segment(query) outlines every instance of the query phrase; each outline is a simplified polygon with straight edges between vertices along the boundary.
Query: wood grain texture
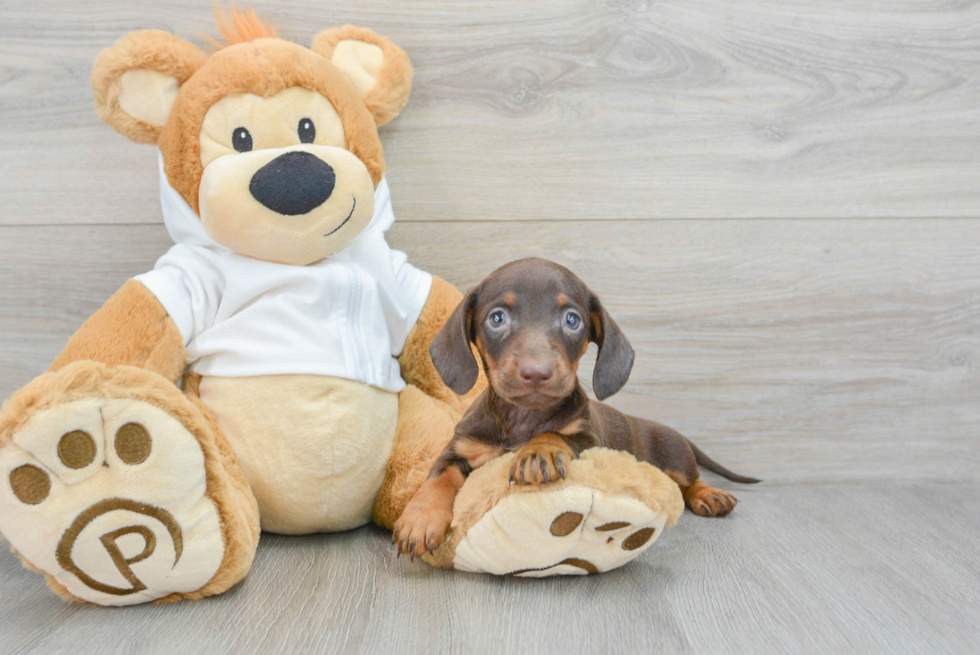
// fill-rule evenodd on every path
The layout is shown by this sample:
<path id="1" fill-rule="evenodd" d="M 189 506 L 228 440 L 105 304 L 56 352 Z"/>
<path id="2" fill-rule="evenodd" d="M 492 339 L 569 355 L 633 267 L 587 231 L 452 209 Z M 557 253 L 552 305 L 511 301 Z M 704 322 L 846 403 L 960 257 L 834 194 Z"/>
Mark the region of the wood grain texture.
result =
<path id="1" fill-rule="evenodd" d="M 651 218 L 977 216 L 980 199 L 980 120 L 980 4 L 972 2 L 754 0 L 733 4 L 724 0 L 547 0 L 475 0 L 464 5 L 446 0 L 411 2 L 253 2 L 279 25 L 284 36 L 306 44 L 318 30 L 346 22 L 369 25 L 405 46 L 418 69 L 413 97 L 404 114 L 383 131 L 392 188 L 402 207 L 402 220 L 450 220 Z M 0 224 L 159 222 L 153 148 L 131 144 L 99 123 L 93 112 L 88 73 L 96 53 L 130 30 L 163 28 L 200 41 L 192 32 L 214 33 L 209 3 L 194 1 L 7 2 L 0 3 Z"/>
<path id="2" fill-rule="evenodd" d="M 459 224 L 397 223 L 390 234 L 392 244 L 407 251 L 412 262 L 466 288 L 504 262 L 524 255 L 542 255 L 570 266 L 597 292 L 638 351 L 630 384 L 610 401 L 620 409 L 676 427 L 734 470 L 778 484 L 880 480 L 979 481 L 980 369 L 980 222 L 967 220 L 825 220 L 737 221 L 616 221 Z M 149 269 L 170 243 L 161 226 L 0 227 L 0 394 L 6 396 L 44 370 L 77 327 L 128 277 Z M 589 381 L 593 359 L 590 353 L 580 372 Z"/>
<path id="3" fill-rule="evenodd" d="M 980 612 L 975 593 L 980 581 L 980 558 L 974 545 L 980 526 L 975 484 L 867 484 L 789 488 L 757 487 L 743 491 L 743 503 L 731 517 L 713 521 L 688 514 L 649 551 L 622 569 L 589 578 L 514 579 L 440 571 L 395 556 L 387 533 L 373 527 L 335 535 L 303 537 L 264 536 L 253 569 L 244 582 L 226 595 L 199 602 L 111 609 L 69 604 L 55 597 L 9 553 L 0 554 L 0 651 L 9 654 L 87 652 L 112 654 L 228 653 L 512 653 L 525 651 L 529 642 L 536 653 L 852 653 L 973 653 Z"/>
<path id="4" fill-rule="evenodd" d="M 611 403 L 678 428 L 732 469 L 767 480 L 760 486 L 729 485 L 742 503 L 729 519 L 706 520 L 688 515 L 649 552 L 625 568 L 588 579 L 515 580 L 437 571 L 394 558 L 388 533 L 371 528 L 329 536 L 263 538 L 252 574 L 229 594 L 203 602 L 109 610 L 61 602 L 10 553 L 0 552 L 0 653 L 407 653 L 618 652 L 649 653 L 974 652 L 980 624 L 980 508 L 980 154 L 980 3 L 957 0 L 585 0 L 253 1 L 287 37 L 306 44 L 318 30 L 348 22 L 372 27 L 405 47 L 417 67 L 414 94 L 403 115 L 381 130 L 397 216 L 389 239 L 417 265 L 466 288 L 506 261 L 533 254 L 566 263 L 596 289 L 639 353 L 631 382 Z M 214 34 L 210 3 L 197 0 L 97 0 L 85 3 L 0 1 L 0 398 L 43 371 L 78 326 L 130 276 L 149 269 L 171 243 L 161 224 L 154 150 L 113 134 L 94 114 L 87 76 L 98 51 L 132 29 L 163 28 L 200 43 L 195 31 Z M 594 359 L 591 352 L 580 371 L 587 381 Z"/>

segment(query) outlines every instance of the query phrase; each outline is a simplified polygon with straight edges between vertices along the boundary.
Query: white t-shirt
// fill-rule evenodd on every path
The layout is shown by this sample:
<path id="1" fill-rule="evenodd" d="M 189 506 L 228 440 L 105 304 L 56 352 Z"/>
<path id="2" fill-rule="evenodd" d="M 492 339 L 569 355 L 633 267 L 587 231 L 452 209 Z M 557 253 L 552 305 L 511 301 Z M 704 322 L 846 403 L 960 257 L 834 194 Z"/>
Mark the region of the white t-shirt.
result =
<path id="1" fill-rule="evenodd" d="M 160 158 L 161 197 L 165 226 L 176 244 L 157 262 L 153 271 L 135 277 L 158 298 L 182 334 L 191 371 L 208 376 L 238 377 L 277 374 L 314 374 L 352 379 L 395 393 L 405 388 L 397 359 L 422 310 L 431 287 L 432 276 L 410 265 L 404 253 L 390 248 L 383 235 L 395 220 L 386 181 L 382 179 L 375 192 L 375 212 L 367 228 L 343 249 L 313 265 L 297 266 L 266 262 L 235 253 L 209 239 L 197 214 L 167 181 Z"/>

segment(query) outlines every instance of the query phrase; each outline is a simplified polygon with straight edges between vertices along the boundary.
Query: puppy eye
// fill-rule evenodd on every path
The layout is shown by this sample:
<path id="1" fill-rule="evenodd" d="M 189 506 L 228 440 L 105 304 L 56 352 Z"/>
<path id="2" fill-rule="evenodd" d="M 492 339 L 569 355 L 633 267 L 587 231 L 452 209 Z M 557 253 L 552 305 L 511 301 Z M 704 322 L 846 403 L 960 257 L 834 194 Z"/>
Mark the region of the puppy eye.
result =
<path id="1" fill-rule="evenodd" d="M 232 144 L 235 150 L 241 153 L 248 152 L 253 149 L 253 143 L 252 136 L 246 128 L 242 127 L 238 127 L 233 132 Z"/>
<path id="2" fill-rule="evenodd" d="M 582 326 L 582 320 L 578 313 L 573 311 L 570 311 L 565 314 L 564 323 L 566 328 L 572 331 L 576 331 Z"/>
<path id="3" fill-rule="evenodd" d="M 487 322 L 490 327 L 499 329 L 505 325 L 507 321 L 507 314 L 502 310 L 495 310 L 487 317 Z"/>
<path id="4" fill-rule="evenodd" d="M 307 118 L 303 118 L 299 122 L 297 130 L 301 143 L 313 143 L 315 138 L 316 132 L 315 127 L 311 119 Z"/>

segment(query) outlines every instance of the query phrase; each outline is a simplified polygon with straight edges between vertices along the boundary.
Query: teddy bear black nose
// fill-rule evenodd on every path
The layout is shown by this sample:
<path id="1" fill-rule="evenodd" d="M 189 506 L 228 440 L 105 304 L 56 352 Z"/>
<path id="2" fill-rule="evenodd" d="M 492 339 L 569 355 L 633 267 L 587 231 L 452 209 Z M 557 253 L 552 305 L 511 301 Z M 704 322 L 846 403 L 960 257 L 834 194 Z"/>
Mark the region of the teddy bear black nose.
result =
<path id="1" fill-rule="evenodd" d="M 334 188 L 336 179 L 334 170 L 326 162 L 307 152 L 293 151 L 282 154 L 258 170 L 251 179 L 249 189 L 253 197 L 264 206 L 275 212 L 285 215 L 298 215 L 305 214 L 325 202 L 330 196 Z"/>

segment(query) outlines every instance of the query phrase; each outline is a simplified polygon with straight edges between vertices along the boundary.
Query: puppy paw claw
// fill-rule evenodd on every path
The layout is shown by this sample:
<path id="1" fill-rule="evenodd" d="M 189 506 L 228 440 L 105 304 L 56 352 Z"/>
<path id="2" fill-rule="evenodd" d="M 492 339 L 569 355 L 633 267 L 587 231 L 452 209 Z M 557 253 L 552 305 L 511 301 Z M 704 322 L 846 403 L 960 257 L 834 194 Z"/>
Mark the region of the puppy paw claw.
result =
<path id="1" fill-rule="evenodd" d="M 536 438 L 517 451 L 510 473 L 510 484 L 534 485 L 546 483 L 566 478 L 567 473 L 566 459 L 574 458 L 574 453 L 571 449 L 562 439 L 545 437 Z"/>
<path id="2" fill-rule="evenodd" d="M 413 562 L 416 557 L 420 557 L 427 551 L 430 555 L 442 545 L 451 522 L 452 512 L 439 508 L 435 508 L 424 505 L 418 505 L 414 506 L 410 503 L 403 514 L 396 523 L 393 533 L 393 540 L 399 553 L 410 555 Z"/>

